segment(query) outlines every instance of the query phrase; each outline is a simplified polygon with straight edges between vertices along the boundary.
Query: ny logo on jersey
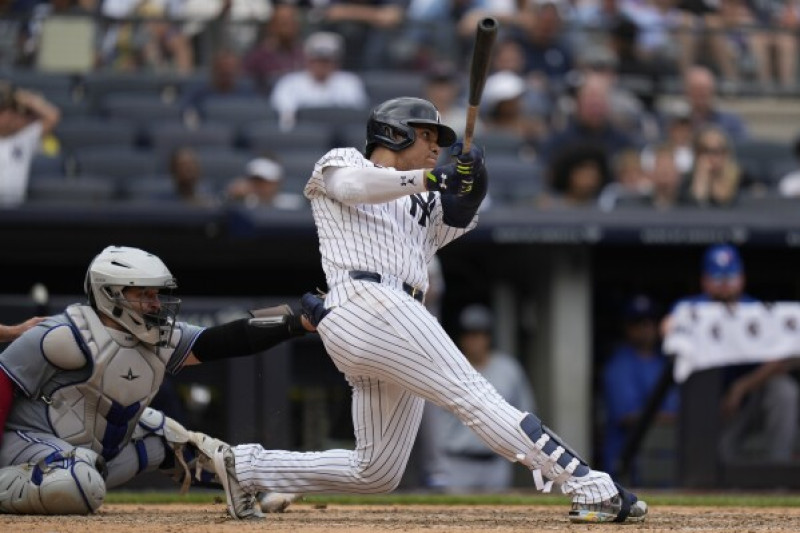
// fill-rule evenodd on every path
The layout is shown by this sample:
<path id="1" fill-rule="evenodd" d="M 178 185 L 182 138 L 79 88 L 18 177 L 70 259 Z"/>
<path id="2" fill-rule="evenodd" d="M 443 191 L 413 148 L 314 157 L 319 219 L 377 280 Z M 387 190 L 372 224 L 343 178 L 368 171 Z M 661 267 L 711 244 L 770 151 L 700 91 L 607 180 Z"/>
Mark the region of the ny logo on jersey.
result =
<path id="1" fill-rule="evenodd" d="M 410 211 L 411 216 L 415 218 L 417 217 L 417 210 L 419 207 L 420 213 L 418 222 L 420 226 L 425 227 L 435 205 L 435 196 L 432 192 L 427 194 L 427 199 L 423 199 L 422 194 L 415 194 L 410 196 L 412 205 Z"/>
<path id="2" fill-rule="evenodd" d="M 401 175 L 400 180 L 400 184 L 401 186 L 414 185 L 415 176 L 411 176 Z"/>

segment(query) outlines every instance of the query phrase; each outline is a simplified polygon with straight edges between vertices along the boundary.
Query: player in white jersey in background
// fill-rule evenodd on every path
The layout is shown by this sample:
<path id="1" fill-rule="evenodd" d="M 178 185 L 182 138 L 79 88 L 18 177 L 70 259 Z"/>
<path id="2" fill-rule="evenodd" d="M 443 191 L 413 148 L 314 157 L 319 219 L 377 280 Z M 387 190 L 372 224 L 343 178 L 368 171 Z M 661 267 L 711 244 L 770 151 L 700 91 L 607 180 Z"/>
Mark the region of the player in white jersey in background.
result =
<path id="1" fill-rule="evenodd" d="M 531 469 L 538 489 L 549 490 L 553 482 L 572 498 L 571 520 L 578 522 L 643 521 L 648 506 L 614 482 L 606 473 L 592 470 L 533 414 L 522 412 L 508 404 L 472 366 L 422 303 L 427 285 L 427 265 L 438 249 L 475 227 L 478 208 L 488 189 L 482 150 L 475 148 L 458 156 L 456 162 L 436 167 L 441 147 L 452 146 L 457 137 L 452 129 L 440 123 L 439 112 L 430 102 L 416 98 L 394 98 L 375 107 L 367 125 L 366 159 L 356 148 L 333 149 L 317 162 L 304 192 L 313 209 L 329 291 L 323 302 L 309 294 L 303 297 L 304 310 L 317 325 L 326 350 L 353 389 L 352 410 L 356 449 L 305 453 L 264 449 L 256 443 L 203 451 L 213 456 L 215 468 L 225 487 L 229 513 L 238 518 L 238 505 L 250 494 L 265 490 L 295 493 L 374 493 L 391 491 L 399 484 L 415 439 L 426 399 L 454 413 L 495 452 L 511 461 L 520 461 Z"/>

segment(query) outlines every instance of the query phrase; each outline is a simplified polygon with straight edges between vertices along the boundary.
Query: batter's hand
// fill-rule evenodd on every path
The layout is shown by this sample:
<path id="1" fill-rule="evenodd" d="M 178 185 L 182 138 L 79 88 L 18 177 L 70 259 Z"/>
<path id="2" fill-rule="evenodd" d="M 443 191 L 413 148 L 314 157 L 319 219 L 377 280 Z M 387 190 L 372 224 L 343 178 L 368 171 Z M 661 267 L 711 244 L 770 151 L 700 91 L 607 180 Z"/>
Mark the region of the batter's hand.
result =
<path id="1" fill-rule="evenodd" d="M 484 153 L 482 149 L 473 145 L 467 153 L 463 153 L 463 143 L 460 142 L 455 144 L 451 148 L 451 152 L 456 158 L 456 170 L 462 177 L 460 182 L 459 190 L 455 193 L 461 197 L 472 192 L 475 179 L 484 171 Z"/>
<path id="2" fill-rule="evenodd" d="M 301 305 L 303 312 L 303 316 L 315 329 L 330 311 L 325 308 L 323 299 L 315 294 L 309 292 L 304 294 L 301 298 Z"/>

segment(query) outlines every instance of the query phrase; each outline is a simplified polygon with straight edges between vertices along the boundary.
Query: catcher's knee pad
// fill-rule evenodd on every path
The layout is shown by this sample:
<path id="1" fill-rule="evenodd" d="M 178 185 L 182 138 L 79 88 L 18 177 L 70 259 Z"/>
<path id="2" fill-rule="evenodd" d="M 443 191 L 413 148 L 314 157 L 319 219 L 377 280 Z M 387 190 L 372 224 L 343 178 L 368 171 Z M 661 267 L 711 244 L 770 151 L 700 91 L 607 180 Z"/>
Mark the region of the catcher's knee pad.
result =
<path id="1" fill-rule="evenodd" d="M 549 491 L 553 483 L 561 484 L 573 477 L 581 477 L 587 475 L 590 471 L 589 466 L 553 432 L 542 423 L 535 415 L 528 413 L 519 424 L 520 429 L 532 444 L 532 448 L 525 452 L 520 452 L 517 456 L 517 460 L 531 468 L 537 489 L 545 491 Z M 544 483 L 542 476 L 550 481 Z"/>
<path id="2" fill-rule="evenodd" d="M 36 463 L 12 466 L 0 469 L 0 512 L 18 514 L 89 514 L 98 509 L 103 502 L 106 491 L 105 482 L 101 473 L 104 468 L 102 458 L 90 450 L 84 449 L 75 449 L 69 452 L 55 452 Z"/>

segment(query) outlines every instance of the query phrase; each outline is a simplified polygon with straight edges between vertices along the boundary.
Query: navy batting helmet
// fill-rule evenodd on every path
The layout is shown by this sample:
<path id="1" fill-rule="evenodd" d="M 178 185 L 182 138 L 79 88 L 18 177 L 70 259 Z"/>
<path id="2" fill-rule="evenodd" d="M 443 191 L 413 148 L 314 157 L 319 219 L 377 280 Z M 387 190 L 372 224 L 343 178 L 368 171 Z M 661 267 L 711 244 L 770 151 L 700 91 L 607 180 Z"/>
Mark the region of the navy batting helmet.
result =
<path id="1" fill-rule="evenodd" d="M 438 145 L 444 147 L 452 145 L 456 140 L 456 134 L 451 128 L 441 123 L 439 112 L 431 102 L 420 98 L 408 97 L 400 97 L 383 102 L 373 109 L 367 124 L 366 157 L 370 156 L 376 145 L 384 146 L 394 151 L 400 151 L 410 146 L 415 141 L 415 133 L 414 126 L 427 124 L 436 126 L 438 133 Z"/>

